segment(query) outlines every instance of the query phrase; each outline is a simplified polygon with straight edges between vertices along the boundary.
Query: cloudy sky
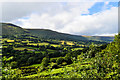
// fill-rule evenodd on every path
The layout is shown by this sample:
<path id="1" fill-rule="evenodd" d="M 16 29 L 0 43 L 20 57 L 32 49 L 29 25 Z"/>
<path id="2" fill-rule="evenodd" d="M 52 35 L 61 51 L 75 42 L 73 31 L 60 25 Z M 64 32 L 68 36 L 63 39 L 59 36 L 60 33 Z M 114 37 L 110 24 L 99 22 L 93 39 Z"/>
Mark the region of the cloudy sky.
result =
<path id="1" fill-rule="evenodd" d="M 2 21 L 0 22 L 8 22 L 13 23 L 20 26 L 24 28 L 30 28 L 45 29 L 49 29 L 60 32 L 73 34 L 78 35 L 113 35 L 117 33 L 118 31 L 118 2 L 103 1 L 103 2 L 92 1 L 90 2 L 85 1 L 83 2 L 8 2 L 2 3 Z"/>

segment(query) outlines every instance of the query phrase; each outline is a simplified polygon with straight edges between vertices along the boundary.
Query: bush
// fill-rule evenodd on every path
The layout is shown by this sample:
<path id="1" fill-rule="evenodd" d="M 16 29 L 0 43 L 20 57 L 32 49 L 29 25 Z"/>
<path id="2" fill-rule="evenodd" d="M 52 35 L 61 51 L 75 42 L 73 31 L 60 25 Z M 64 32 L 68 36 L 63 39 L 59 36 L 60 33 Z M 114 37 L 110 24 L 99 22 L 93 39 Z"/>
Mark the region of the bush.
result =
<path id="1" fill-rule="evenodd" d="M 55 69 L 59 68 L 57 64 L 58 63 L 53 63 L 51 66 L 52 69 L 56 68 Z"/>
<path id="2" fill-rule="evenodd" d="M 43 67 L 44 67 L 48 66 L 49 60 L 49 58 L 45 57 L 44 57 L 42 61 L 42 63 Z"/>
<path id="3" fill-rule="evenodd" d="M 65 60 L 61 57 L 59 57 L 56 61 L 57 64 L 63 64 L 61 63 Z"/>
<path id="4" fill-rule="evenodd" d="M 52 58 L 51 60 L 50 58 L 50 62 L 52 62 L 56 63 L 56 59 Z"/>
<path id="5" fill-rule="evenodd" d="M 13 61 L 15 62 L 11 62 L 11 68 L 17 68 L 18 66 L 17 67 L 17 62 Z"/>
<path id="6" fill-rule="evenodd" d="M 27 64 L 33 64 L 35 62 L 35 58 L 34 57 L 30 57 L 27 62 L 29 63 Z"/>
<path id="7" fill-rule="evenodd" d="M 69 52 L 67 55 L 66 53 L 65 60 L 68 64 L 70 64 L 72 63 L 71 57 L 71 54 Z"/>

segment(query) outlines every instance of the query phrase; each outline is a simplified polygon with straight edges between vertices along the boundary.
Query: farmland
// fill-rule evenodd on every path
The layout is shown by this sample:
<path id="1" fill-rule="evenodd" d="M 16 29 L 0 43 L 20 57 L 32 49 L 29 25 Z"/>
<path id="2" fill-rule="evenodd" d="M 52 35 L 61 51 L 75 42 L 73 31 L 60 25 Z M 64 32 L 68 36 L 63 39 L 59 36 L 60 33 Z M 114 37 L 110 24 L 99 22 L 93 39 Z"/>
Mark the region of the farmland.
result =
<path id="1" fill-rule="evenodd" d="M 41 33 L 45 33 L 46 32 L 41 32 L 38 34 L 34 32 L 36 31 L 28 30 L 33 32 L 29 33 L 31 32 L 25 31 L 21 28 L 13 26 L 12 27 L 8 26 L 7 29 L 11 28 L 16 30 L 15 32 L 11 32 L 8 30 L 9 36 L 7 33 L 3 33 L 2 44 L 2 53 L 0 56 L 2 55 L 2 79 L 14 79 L 33 78 L 102 78 L 100 79 L 107 78 L 119 78 L 120 76 L 120 68 L 119 64 L 120 56 L 119 51 L 120 53 L 120 35 L 116 35 L 114 41 L 112 42 L 100 41 L 86 40 L 79 40 L 77 35 L 77 37 L 75 37 L 75 35 L 73 40 L 66 38 L 63 41 L 60 36 L 55 39 L 47 38 L 42 38 L 39 36 L 37 36 Z M 70 35 L 69 35 L 69 37 L 74 37 Z M 64 38 L 65 36 L 67 34 L 64 34 Z M 49 32 L 50 34 L 50 30 L 48 30 Z M 17 33 L 14 35 L 12 34 Z M 57 36 L 59 33 L 57 34 L 56 32 Z"/>

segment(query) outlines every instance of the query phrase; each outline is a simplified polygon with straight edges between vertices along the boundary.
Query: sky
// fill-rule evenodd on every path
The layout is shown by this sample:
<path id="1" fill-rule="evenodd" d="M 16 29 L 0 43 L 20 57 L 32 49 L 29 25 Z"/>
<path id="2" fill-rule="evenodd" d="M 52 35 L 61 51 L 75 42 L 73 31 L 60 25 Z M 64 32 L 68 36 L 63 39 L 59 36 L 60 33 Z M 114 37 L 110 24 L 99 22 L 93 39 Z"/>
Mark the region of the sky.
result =
<path id="1" fill-rule="evenodd" d="M 31 2 L 6 2 L 2 3 L 2 21 L 0 21 L 1 22 L 12 23 L 22 27 L 22 28 L 26 28 L 49 29 L 60 32 L 65 33 L 73 34 L 76 35 L 101 36 L 111 36 L 115 35 L 118 31 L 118 2 L 112 2 L 105 0 L 107 1 L 103 1 L 99 2 L 95 0 L 96 1 L 91 1 L 71 2 Z"/>

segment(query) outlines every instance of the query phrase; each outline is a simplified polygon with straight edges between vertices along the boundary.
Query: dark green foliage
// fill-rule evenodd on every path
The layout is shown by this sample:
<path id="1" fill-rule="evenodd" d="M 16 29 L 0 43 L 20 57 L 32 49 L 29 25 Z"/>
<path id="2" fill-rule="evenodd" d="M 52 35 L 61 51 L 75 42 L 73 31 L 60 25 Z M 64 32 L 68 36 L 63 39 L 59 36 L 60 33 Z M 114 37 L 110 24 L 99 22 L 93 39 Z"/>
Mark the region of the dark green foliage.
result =
<path id="1" fill-rule="evenodd" d="M 44 67 L 48 66 L 49 60 L 49 58 L 48 57 L 44 57 L 42 61 L 42 63 L 43 67 Z"/>
<path id="2" fill-rule="evenodd" d="M 56 59 L 52 58 L 51 60 L 50 58 L 50 62 L 52 62 L 56 63 Z"/>
<path id="3" fill-rule="evenodd" d="M 71 57 L 71 54 L 69 52 L 67 55 L 66 53 L 65 60 L 68 64 L 70 64 L 72 63 Z"/>
<path id="4" fill-rule="evenodd" d="M 11 62 L 11 68 L 17 68 L 18 67 L 17 62 Z"/>
<path id="5" fill-rule="evenodd" d="M 65 40 L 78 40 L 76 41 L 81 40 L 86 40 L 88 39 L 81 36 L 78 36 L 72 35 L 61 33 L 55 31 L 44 29 L 26 29 L 34 35 L 38 36 L 39 38 L 48 39 L 52 39 Z M 48 35 L 49 35 L 49 36 L 48 37 Z"/>
<path id="6" fill-rule="evenodd" d="M 6 79 L 15 78 L 15 79 L 28 77 L 57 78 L 73 78 L 71 79 L 78 78 L 102 78 L 100 79 L 109 78 L 120 78 L 120 34 L 115 36 L 115 37 L 114 41 L 110 43 L 104 44 L 102 42 L 96 41 L 91 41 L 94 39 L 105 40 L 106 38 L 106 37 L 100 38 L 102 37 L 93 37 L 90 41 L 85 38 L 82 37 L 78 38 L 80 36 L 76 36 L 65 34 L 59 33 L 49 30 L 29 30 L 23 29 L 17 26 L 9 24 L 4 24 L 4 30 L 8 29 L 12 29 L 11 30 L 7 30 L 8 32 L 4 35 L 3 39 L 5 38 L 15 40 L 15 42 L 10 43 L 6 41 L 3 42 L 2 55 L 2 65 L 3 69 L 2 74 L 4 79 Z M 64 40 L 77 40 L 75 41 L 70 41 L 76 45 L 68 45 L 66 41 L 65 42 L 63 46 L 61 43 L 62 42 L 58 40 L 64 38 L 65 38 Z M 48 45 L 40 45 L 37 43 L 48 43 Z M 84 48 L 81 50 L 72 50 L 75 48 Z M 32 43 L 36 45 L 28 45 L 28 43 Z M 16 29 L 17 29 L 18 32 L 12 31 Z M 86 40 L 84 41 L 79 40 L 81 39 L 81 38 Z M 58 45 L 58 47 L 52 46 L 53 45 Z M 37 38 L 36 35 L 40 35 Z M 109 40 L 108 37 L 107 36 L 107 40 Z M 52 39 L 50 38 L 54 38 L 54 40 Z M 15 34 L 16 32 L 16 35 L 12 35 Z M 15 49 L 18 48 L 18 50 Z M 20 32 L 18 31 L 21 30 Z M 34 36 L 32 35 L 35 34 Z M 95 43 L 93 44 L 90 43 Z"/>
<path id="7" fill-rule="evenodd" d="M 35 57 L 29 57 L 29 59 L 27 61 L 28 64 L 34 64 L 35 60 L 36 60 Z"/>
<path id="8" fill-rule="evenodd" d="M 57 64 L 58 63 L 54 63 L 51 67 L 51 69 L 55 69 L 59 68 Z"/>
<path id="9" fill-rule="evenodd" d="M 10 23 L 1 23 L 0 24 L 2 24 L 2 33 L 3 37 L 9 38 L 13 39 L 17 37 L 20 39 L 22 39 L 26 37 L 26 39 L 29 39 L 30 34 L 32 36 L 30 37 L 39 38 L 37 37 L 44 39 L 52 39 L 63 40 L 78 41 L 93 42 L 93 40 L 106 41 L 111 41 L 115 38 L 111 37 L 101 37 L 97 36 L 89 37 L 80 36 L 67 34 L 61 33 L 54 31 L 46 29 L 23 29 L 20 27 Z M 39 41 L 35 40 L 33 41 L 37 42 Z M 34 35 L 36 36 L 33 36 Z"/>
<path id="10" fill-rule="evenodd" d="M 15 35 L 24 34 L 25 34 L 26 31 L 20 27 L 12 24 L 10 23 L 2 23 L 2 35 L 8 35 L 10 37 Z M 0 22 L 0 24 L 1 24 L 1 23 Z"/>
<path id="11" fill-rule="evenodd" d="M 56 62 L 59 66 L 60 63 L 61 65 L 64 60 L 64 58 L 60 57 L 56 60 Z"/>

